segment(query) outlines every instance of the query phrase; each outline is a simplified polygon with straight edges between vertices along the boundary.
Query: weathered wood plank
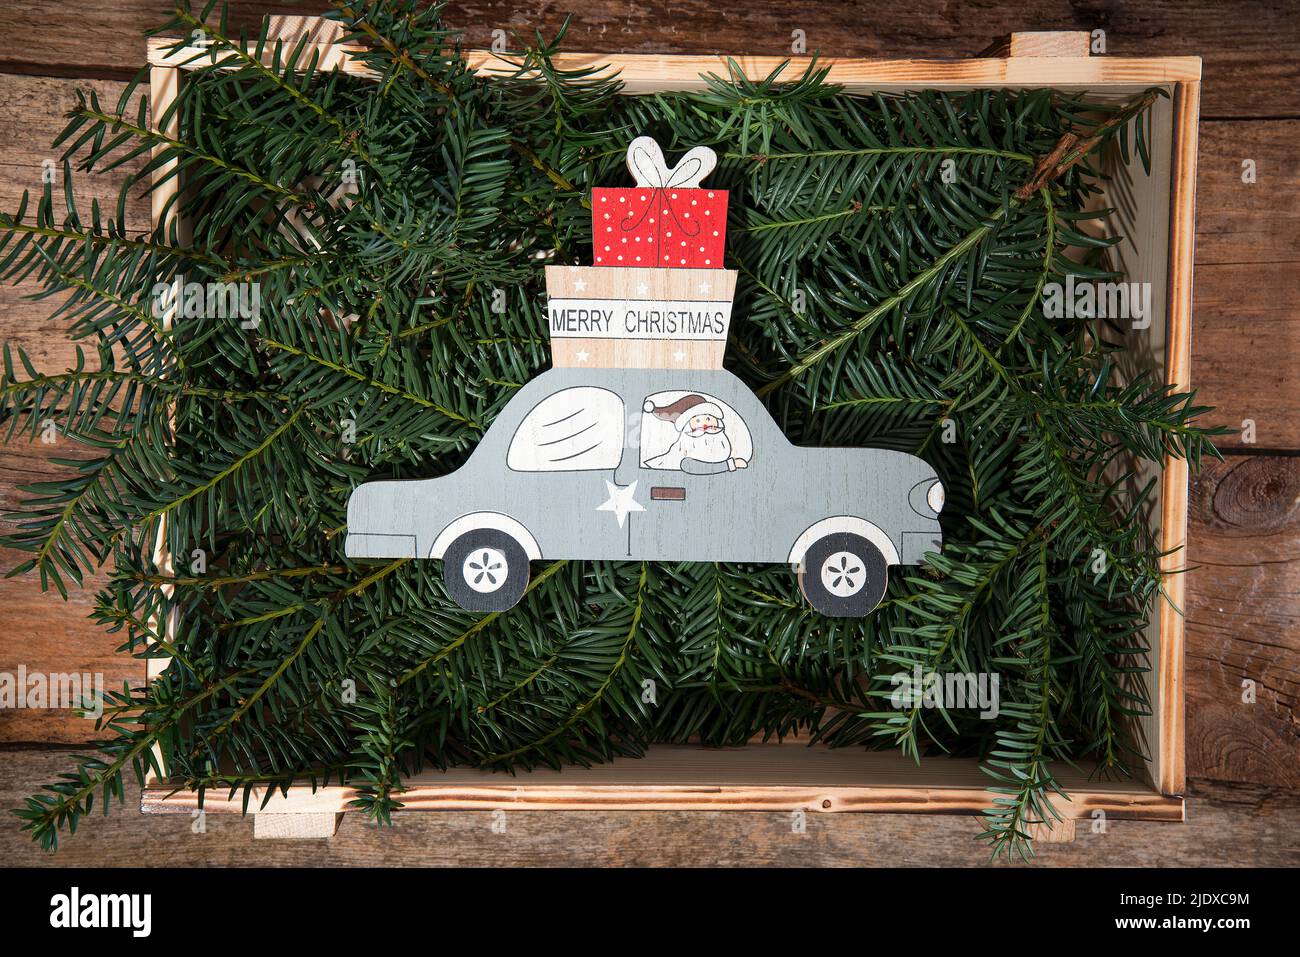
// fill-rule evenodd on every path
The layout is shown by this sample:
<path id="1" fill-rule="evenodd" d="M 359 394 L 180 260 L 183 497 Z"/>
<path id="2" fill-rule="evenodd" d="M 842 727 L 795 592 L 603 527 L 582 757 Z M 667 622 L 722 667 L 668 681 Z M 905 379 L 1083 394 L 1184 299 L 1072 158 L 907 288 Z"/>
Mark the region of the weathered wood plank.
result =
<path id="1" fill-rule="evenodd" d="M 1300 376 L 1295 375 L 1300 356 L 1300 304 L 1290 292 L 1300 288 L 1300 176 L 1293 159 L 1300 136 L 1300 120 L 1243 123 L 1206 122 L 1201 124 L 1198 188 L 1192 376 L 1200 401 L 1217 407 L 1205 422 L 1239 430 L 1247 418 L 1255 423 L 1255 449 L 1300 449 Z M 1244 447 L 1241 435 L 1221 439 L 1221 448 Z M 1243 182 L 1246 160 L 1253 161 L 1255 183 Z"/>
<path id="2" fill-rule="evenodd" d="M 105 687 L 121 688 L 123 681 L 139 682 L 143 673 L 140 662 L 114 654 L 121 638 L 107 634 L 87 618 L 94 608 L 94 593 L 107 579 L 101 574 L 88 579 L 85 590 L 72 590 L 66 603 L 54 592 L 42 595 L 33 576 L 0 580 L 0 672 L 15 674 L 20 666 L 41 674 L 78 672 L 101 676 Z M 0 101 L 0 210 L 15 212 L 24 190 L 38 197 L 46 161 L 54 163 L 55 187 L 60 202 L 63 177 L 61 154 L 49 146 L 65 123 L 64 114 L 74 105 L 76 88 L 92 90 L 107 107 L 116 104 L 125 85 L 120 82 L 6 76 L 0 79 L 5 94 Z M 49 318 L 63 297 L 34 301 L 24 297 L 40 290 L 34 282 L 0 286 L 0 340 L 24 348 L 38 369 L 56 373 L 72 366 L 75 354 L 63 320 Z M 0 451 L 0 505 L 12 508 L 21 498 L 18 485 L 50 480 L 69 471 L 54 464 L 52 458 L 77 458 L 87 454 L 66 438 L 49 445 L 17 437 Z M 93 723 L 65 709 L 0 709 L 0 742 L 78 743 L 95 737 Z M 128 170 L 124 169 L 91 178 L 75 174 L 76 196 L 85 217 L 93 198 L 111 211 Z M 149 228 L 149 200 L 136 197 L 127 206 L 128 227 L 143 231 Z M 0 549 L 0 570 L 8 571 L 25 557 L 15 550 Z M 13 532 L 13 522 L 4 521 L 0 531 Z"/>
<path id="3" fill-rule="evenodd" d="M 706 52 L 780 54 L 791 52 L 794 30 L 803 31 L 807 50 L 830 56 L 902 57 L 918 55 L 953 57 L 974 55 L 998 37 L 1020 31 L 1106 31 L 1106 52 L 1120 56 L 1197 55 L 1204 57 L 1208 76 L 1202 109 L 1206 116 L 1258 117 L 1299 114 L 1297 52 L 1300 36 L 1292 5 L 1286 0 L 1253 3 L 1248 14 L 1215 0 L 1116 0 L 1102 8 L 1081 7 L 1066 0 L 1047 0 L 1033 5 L 917 4 L 901 19 L 891 7 L 838 0 L 796 7 L 778 0 L 754 0 L 736 11 L 704 0 L 630 6 L 617 0 L 585 0 L 581 4 L 555 5 L 546 0 L 454 0 L 446 16 L 449 23 L 464 30 L 469 45 L 488 46 L 498 28 L 531 36 L 534 29 L 553 35 L 571 10 L 574 16 L 567 40 L 568 49 L 604 52 Z M 142 31 L 162 21 L 170 0 L 34 0 L 0 16 L 0 69 L 51 75 L 127 78 L 141 65 Z M 325 11 L 329 4 L 232 0 L 232 23 L 254 24 L 262 13 L 309 13 Z"/>
<path id="4" fill-rule="evenodd" d="M 253 822 L 254 838 L 258 840 L 288 840 L 325 839 L 332 838 L 341 822 L 343 815 L 334 813 L 293 813 L 291 814 L 255 814 Z"/>
<path id="5" fill-rule="evenodd" d="M 8 814 L 0 819 L 0 857 L 13 866 L 252 866 L 427 865 L 456 866 L 859 866 L 863 865 L 980 866 L 988 862 L 988 849 L 974 839 L 980 824 L 969 815 L 809 814 L 750 812 L 652 812 L 464 811 L 398 813 L 393 829 L 379 829 L 349 813 L 332 840 L 254 841 L 252 822 L 232 815 L 142 815 L 134 811 L 139 788 L 127 786 L 127 806 L 87 819 L 56 855 L 41 853 L 19 829 L 20 821 Z M 1100 834 L 1094 821 L 1079 822 L 1074 843 L 1039 845 L 1037 866 L 1300 866 L 1300 796 L 1294 792 L 1194 781 L 1189 791 L 1187 823 L 1171 824 L 1109 820 Z M 0 751 L 0 807 L 12 807 L 67 766 L 67 751 Z"/>
<path id="6" fill-rule="evenodd" d="M 1211 463 L 1192 485 L 1189 517 L 1192 530 L 1188 559 L 1191 567 L 1187 606 L 1187 767 L 1190 775 L 1300 788 L 1300 611 L 1300 458 L 1233 455 L 1223 464 Z M 1243 700 L 1246 680 L 1253 683 L 1254 701 Z"/>
<path id="7" fill-rule="evenodd" d="M 91 685 L 120 690 L 124 681 L 140 684 L 144 673 L 141 662 L 114 653 L 122 638 L 108 634 L 88 618 L 94 609 L 95 594 L 107 581 L 107 574 L 87 577 L 85 589 L 70 588 L 66 603 L 56 592 L 41 594 L 35 579 L 29 576 L 0 580 L 0 673 L 18 676 L 21 667 L 29 674 L 88 675 Z M 78 743 L 95 738 L 94 722 L 79 715 L 66 705 L 76 705 L 75 700 L 60 707 L 0 708 L 0 742 Z M 59 472 L 49 463 L 50 447 L 25 442 L 0 449 L 0 504 L 8 508 L 16 502 L 18 484 L 52 479 Z M 7 571 L 27 556 L 12 549 L 0 549 L 0 570 Z M 67 441 L 55 447 L 54 454 L 75 457 Z M 15 530 L 12 522 L 2 521 L 0 531 L 7 533 Z"/>
<path id="8" fill-rule="evenodd" d="M 63 175 L 62 150 L 50 146 L 67 123 L 65 114 L 75 106 L 77 89 L 95 93 L 106 108 L 114 108 L 126 84 L 117 81 L 79 80 L 0 75 L 0 145 L 0 211 L 16 212 L 24 192 L 30 193 L 29 217 L 41 193 L 47 168 L 52 170 L 56 209 L 62 202 Z M 29 352 L 38 368 L 54 371 L 66 368 L 74 359 L 74 348 L 64 333 L 66 326 L 62 320 L 49 318 L 63 297 L 35 300 L 27 298 L 41 290 L 35 282 L 18 285 L 0 285 L 0 339 L 16 342 Z M 74 170 L 75 196 L 83 217 L 88 219 L 91 201 L 97 201 L 111 214 L 129 170 L 141 166 L 142 162 L 91 177 Z M 127 223 L 132 230 L 147 231 L 150 224 L 148 199 L 137 195 L 126 205 Z"/>

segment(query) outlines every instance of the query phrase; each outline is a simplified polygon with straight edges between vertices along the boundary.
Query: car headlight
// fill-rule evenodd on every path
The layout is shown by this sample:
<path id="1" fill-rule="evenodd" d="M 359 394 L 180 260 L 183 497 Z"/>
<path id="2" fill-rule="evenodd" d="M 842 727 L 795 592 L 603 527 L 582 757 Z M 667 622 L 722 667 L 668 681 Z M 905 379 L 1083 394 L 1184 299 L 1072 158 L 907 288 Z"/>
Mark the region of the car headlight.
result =
<path id="1" fill-rule="evenodd" d="M 930 487 L 926 495 L 926 501 L 936 515 L 942 511 L 945 501 L 945 491 L 941 481 L 935 481 Z"/>
<path id="2" fill-rule="evenodd" d="M 932 477 L 921 481 L 912 487 L 908 495 L 909 505 L 916 514 L 929 519 L 936 518 L 941 511 L 945 503 L 945 490 L 943 484 L 936 478 Z"/>

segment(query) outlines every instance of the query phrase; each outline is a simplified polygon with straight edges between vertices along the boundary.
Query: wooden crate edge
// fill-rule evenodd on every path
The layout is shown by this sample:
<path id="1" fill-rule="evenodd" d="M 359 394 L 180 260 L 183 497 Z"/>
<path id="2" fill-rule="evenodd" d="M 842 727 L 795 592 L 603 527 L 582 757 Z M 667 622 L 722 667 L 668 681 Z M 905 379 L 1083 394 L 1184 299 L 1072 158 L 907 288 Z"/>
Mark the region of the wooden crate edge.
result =
<path id="1" fill-rule="evenodd" d="M 407 812 L 459 810 L 491 810 L 508 807 L 524 810 L 589 811 L 813 811 L 821 813 L 874 813 L 979 814 L 989 806 L 989 792 L 983 788 L 886 786 L 836 787 L 773 785 L 567 785 L 507 784 L 492 786 L 414 784 L 398 796 Z M 1078 820 L 1093 818 L 1097 811 L 1118 819 L 1177 822 L 1185 820 L 1184 799 L 1137 787 L 1131 791 L 1071 791 L 1069 801 L 1055 804 L 1063 817 Z M 346 813 L 357 792 L 349 786 L 331 786 L 310 791 L 305 783 L 291 787 L 289 796 L 276 795 L 265 807 L 253 800 L 249 814 L 309 814 Z M 145 814 L 192 813 L 198 806 L 196 794 L 156 784 L 142 791 L 141 809 Z M 241 813 L 241 802 L 207 795 L 203 809 L 215 813 Z"/>
<path id="2" fill-rule="evenodd" d="M 755 55 L 653 54 L 572 51 L 558 54 L 553 61 L 566 70 L 602 65 L 619 72 L 630 92 L 650 92 L 648 85 L 672 80 L 682 90 L 703 90 L 707 73 L 727 74 L 729 61 L 736 63 L 749 79 L 764 79 L 784 63 L 789 75 L 797 75 L 814 62 L 830 69 L 832 81 L 848 84 L 924 84 L 938 86 L 1010 86 L 1150 85 L 1200 81 L 1202 64 L 1198 56 L 1143 57 L 999 56 L 943 59 L 937 58 L 870 59 L 866 58 Z M 218 65 L 236 58 L 235 54 L 205 45 L 188 44 L 178 48 L 175 39 L 154 37 L 147 40 L 147 60 L 151 66 L 186 70 Z M 363 48 L 341 43 L 306 44 L 303 57 L 317 56 L 319 70 L 339 70 L 350 75 L 372 78 L 376 74 L 358 58 Z M 481 49 L 467 49 L 462 55 L 476 71 L 486 74 L 513 73 L 517 66 L 509 57 Z M 268 47 L 262 58 L 268 61 L 273 51 Z"/>
<path id="3" fill-rule="evenodd" d="M 1166 555 L 1162 562 L 1167 600 L 1160 603 L 1159 608 L 1158 738 L 1155 743 L 1154 782 L 1162 794 L 1177 795 L 1185 791 L 1185 646 L 1186 554 L 1190 473 L 1186 460 L 1168 457 L 1161 483 L 1161 549 Z M 1165 348 L 1166 382 L 1182 392 L 1191 387 L 1190 348 L 1193 299 L 1193 274 L 1200 82 L 1178 83 L 1175 89 L 1169 249 L 1169 317 Z"/>
<path id="4" fill-rule="evenodd" d="M 1202 62 L 1200 57 L 1093 57 L 1054 55 L 957 59 L 894 59 L 824 58 L 816 62 L 830 67 L 832 80 L 846 84 L 956 86 L 1107 86 L 1172 85 L 1182 100 L 1176 130 L 1175 196 L 1170 239 L 1171 273 L 1170 354 L 1166 365 L 1168 381 L 1186 386 L 1189 380 L 1189 358 L 1197 119 Z M 678 787 L 639 786 L 616 801 L 608 787 L 564 787 L 553 805 L 536 785 L 510 787 L 515 802 L 535 809 L 577 809 L 591 807 L 653 810 L 722 808 L 765 810 L 810 806 L 789 801 L 810 799 L 828 811 L 853 810 L 892 812 L 974 813 L 988 806 L 986 789 L 876 786 L 843 788 L 731 787 L 685 793 Z M 1164 603 L 1160 610 L 1160 735 L 1156 746 L 1155 791 L 1134 788 L 1131 798 L 1117 798 L 1115 791 L 1073 790 L 1071 806 L 1149 820 L 1180 821 L 1184 819 L 1185 758 L 1183 681 L 1184 625 L 1181 612 Z M 684 82 L 678 89 L 704 89 L 703 72 L 726 72 L 728 57 L 574 52 L 557 56 L 557 64 L 568 70 L 601 62 L 620 71 L 632 93 L 636 83 Z M 177 41 L 154 37 L 146 41 L 151 80 L 151 115 L 156 115 L 173 101 L 182 70 L 202 67 L 211 50 L 191 45 L 168 53 Z M 1171 459 L 1162 481 L 1162 544 L 1185 545 L 1188 489 L 1187 464 Z M 197 805 L 193 794 L 178 792 L 151 776 L 140 796 L 143 813 L 187 812 Z M 360 49 L 338 43 L 307 44 L 319 58 L 318 67 L 366 77 L 374 74 L 354 57 Z M 812 62 L 810 57 L 744 56 L 733 59 L 750 79 L 762 79 L 783 63 L 795 75 Z M 324 800 L 287 813 L 318 813 L 330 809 L 342 811 L 355 794 L 350 787 L 329 787 L 305 796 Z M 484 73 L 508 72 L 514 67 L 490 51 L 468 50 L 465 55 L 475 69 Z M 462 788 L 431 786 L 424 789 L 441 809 L 453 807 Z M 1172 562 L 1167 580 L 1171 599 L 1181 609 L 1185 587 Z M 492 787 L 490 795 L 465 798 L 471 807 L 494 807 L 500 789 Z M 155 216 L 175 184 L 174 179 L 153 197 Z M 174 203 L 167 213 L 168 221 L 177 216 Z M 294 797 L 277 799 L 296 805 Z"/>

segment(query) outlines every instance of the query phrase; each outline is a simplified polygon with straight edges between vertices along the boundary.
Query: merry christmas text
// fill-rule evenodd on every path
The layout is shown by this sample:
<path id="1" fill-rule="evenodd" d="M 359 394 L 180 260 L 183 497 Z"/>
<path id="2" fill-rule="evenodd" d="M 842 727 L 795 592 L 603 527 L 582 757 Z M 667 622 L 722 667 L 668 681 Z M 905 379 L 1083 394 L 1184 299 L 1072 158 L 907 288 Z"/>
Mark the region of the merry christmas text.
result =
<path id="1" fill-rule="evenodd" d="M 726 339 L 729 311 L 717 303 L 674 301 L 651 302 L 553 299 L 548 303 L 548 324 L 550 335 L 556 338 L 658 339 L 721 340 Z"/>

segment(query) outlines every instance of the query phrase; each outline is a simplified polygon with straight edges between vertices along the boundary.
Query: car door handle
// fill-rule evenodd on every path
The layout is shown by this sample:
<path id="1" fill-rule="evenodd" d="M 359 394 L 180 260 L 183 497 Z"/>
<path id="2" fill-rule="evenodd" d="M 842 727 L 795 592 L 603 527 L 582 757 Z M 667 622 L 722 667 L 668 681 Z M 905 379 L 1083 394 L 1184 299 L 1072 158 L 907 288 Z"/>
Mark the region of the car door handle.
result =
<path id="1" fill-rule="evenodd" d="M 685 487 L 668 486 L 652 486 L 650 490 L 650 496 L 651 500 L 665 501 L 683 501 L 686 496 L 686 491 Z"/>

